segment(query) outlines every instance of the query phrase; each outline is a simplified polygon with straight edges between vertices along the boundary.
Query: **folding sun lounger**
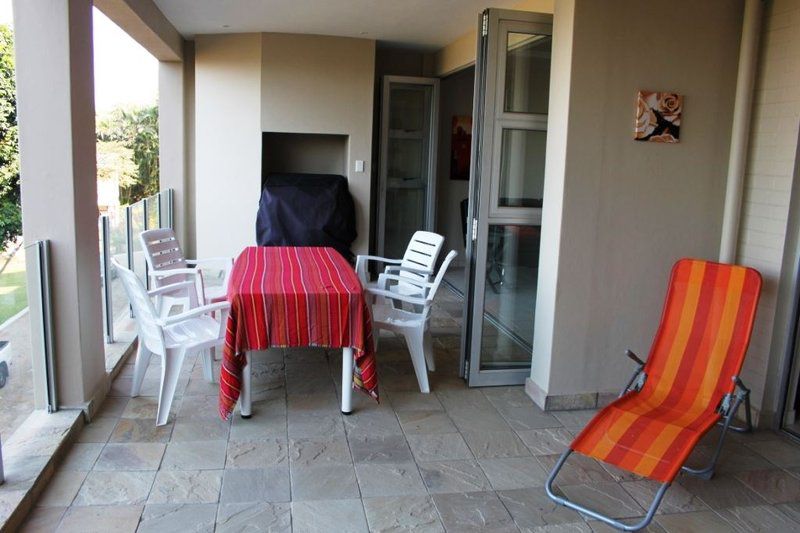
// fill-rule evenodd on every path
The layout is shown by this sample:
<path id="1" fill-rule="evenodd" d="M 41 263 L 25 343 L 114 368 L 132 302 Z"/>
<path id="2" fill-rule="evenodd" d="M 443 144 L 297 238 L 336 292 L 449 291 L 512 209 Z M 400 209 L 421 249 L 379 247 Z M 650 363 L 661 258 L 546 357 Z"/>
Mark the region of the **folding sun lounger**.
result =
<path id="1" fill-rule="evenodd" d="M 680 471 L 707 479 L 711 478 L 727 429 L 746 433 L 751 430 L 749 391 L 738 377 L 750 338 L 761 286 L 761 276 L 755 269 L 683 258 L 673 268 L 660 324 L 646 364 L 628 350 L 627 355 L 638 363 L 638 368 L 618 398 L 594 417 L 559 459 L 546 483 L 547 494 L 554 501 L 624 531 L 636 531 L 647 526 L 652 519 L 669 485 Z M 594 458 L 622 469 L 662 483 L 645 517 L 638 523 L 629 525 L 597 512 L 553 492 L 553 482 L 573 451 Z M 723 428 L 710 463 L 704 468 L 696 470 L 683 465 L 700 439 L 718 422 Z M 746 425 L 738 428 L 731 423 L 742 402 L 746 409 Z"/>

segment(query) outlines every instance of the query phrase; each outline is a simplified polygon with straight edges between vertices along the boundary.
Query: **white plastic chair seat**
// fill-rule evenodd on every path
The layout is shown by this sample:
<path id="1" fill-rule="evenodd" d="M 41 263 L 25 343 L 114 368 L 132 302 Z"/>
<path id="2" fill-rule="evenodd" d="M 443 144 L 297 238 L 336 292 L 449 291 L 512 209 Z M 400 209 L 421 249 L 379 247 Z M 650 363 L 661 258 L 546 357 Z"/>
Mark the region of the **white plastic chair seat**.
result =
<path id="1" fill-rule="evenodd" d="M 417 286 L 406 283 L 407 284 L 400 284 L 389 287 L 389 290 L 398 294 L 408 296 L 422 296 L 423 292 Z M 377 280 L 361 284 L 366 289 L 380 289 L 382 288 Z"/>
<path id="2" fill-rule="evenodd" d="M 166 348 L 174 348 L 182 346 L 192 346 L 218 340 L 220 325 L 218 321 L 208 316 L 201 316 L 203 317 L 194 318 L 183 321 L 176 324 L 165 326 L 163 330 L 165 344 Z"/>
<path id="3" fill-rule="evenodd" d="M 378 327 L 383 326 L 390 326 L 393 328 L 419 328 L 421 324 L 425 322 L 418 313 L 414 313 L 402 310 L 386 304 L 376 304 L 372 306 L 373 320 L 373 325 Z"/>

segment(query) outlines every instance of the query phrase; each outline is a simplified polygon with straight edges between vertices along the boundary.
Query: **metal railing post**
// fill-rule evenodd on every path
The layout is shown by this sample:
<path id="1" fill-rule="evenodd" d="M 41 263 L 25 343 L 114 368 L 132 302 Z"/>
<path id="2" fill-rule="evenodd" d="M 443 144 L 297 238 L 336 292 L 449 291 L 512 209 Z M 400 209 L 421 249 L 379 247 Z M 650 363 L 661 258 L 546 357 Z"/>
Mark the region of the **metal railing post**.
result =
<path id="1" fill-rule="evenodd" d="M 174 190 L 170 188 L 166 190 L 167 198 L 168 227 L 174 229 Z"/>
<path id="2" fill-rule="evenodd" d="M 44 356 L 44 360 L 40 362 L 43 366 L 46 388 L 45 393 L 48 413 L 52 413 L 58 410 L 57 393 L 55 373 L 55 362 L 52 313 L 52 301 L 50 271 L 50 263 L 49 240 L 40 240 L 27 245 L 25 250 L 32 250 L 35 254 L 34 264 L 37 271 L 39 304 L 40 304 L 40 318 L 42 327 L 40 332 L 41 352 Z"/>
<path id="3" fill-rule="evenodd" d="M 110 224 L 108 215 L 103 215 L 101 218 L 101 270 L 104 324 L 104 333 L 106 345 L 114 342 L 113 305 L 111 285 L 112 281 L 111 274 L 110 247 Z"/>
<path id="4" fill-rule="evenodd" d="M 162 192 L 160 192 L 156 195 L 157 207 L 157 220 L 158 228 L 163 228 L 162 219 Z"/>
<path id="5" fill-rule="evenodd" d="M 141 200 L 143 207 L 143 231 L 147 231 L 149 229 L 149 201 L 147 197 L 146 197 Z M 144 269 L 145 281 L 145 285 L 148 291 L 151 289 L 151 285 L 149 275 L 147 262 L 145 262 Z"/>
<path id="6" fill-rule="evenodd" d="M 132 212 L 131 205 L 125 206 L 125 219 L 126 241 L 126 256 L 128 269 L 133 271 L 133 264 L 134 260 L 132 242 L 133 238 L 132 229 Z M 130 317 L 134 319 L 134 314 L 132 306 L 129 304 Z"/>

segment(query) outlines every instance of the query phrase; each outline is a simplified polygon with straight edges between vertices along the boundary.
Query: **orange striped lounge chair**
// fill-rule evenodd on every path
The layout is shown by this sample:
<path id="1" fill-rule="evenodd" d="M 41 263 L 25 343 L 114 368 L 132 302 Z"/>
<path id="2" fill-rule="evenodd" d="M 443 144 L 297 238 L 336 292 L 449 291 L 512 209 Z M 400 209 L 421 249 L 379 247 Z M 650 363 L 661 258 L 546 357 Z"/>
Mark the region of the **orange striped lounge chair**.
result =
<path id="1" fill-rule="evenodd" d="M 738 377 L 749 342 L 761 287 L 761 276 L 755 269 L 684 258 L 674 264 L 661 320 L 646 363 L 630 351 L 626 352 L 639 366 L 618 398 L 598 413 L 575 439 L 557 462 L 546 483 L 547 494 L 554 501 L 624 531 L 636 531 L 649 525 L 669 485 L 680 471 L 707 479 L 711 478 L 727 430 L 746 432 L 752 430 L 749 391 Z M 573 451 L 661 483 L 647 514 L 638 524 L 626 524 L 599 513 L 554 492 L 553 485 L 560 470 Z M 699 470 L 683 465 L 700 439 L 717 423 L 723 427 L 717 445 L 708 466 Z M 746 425 L 741 426 L 731 424 L 741 404 L 745 406 Z"/>

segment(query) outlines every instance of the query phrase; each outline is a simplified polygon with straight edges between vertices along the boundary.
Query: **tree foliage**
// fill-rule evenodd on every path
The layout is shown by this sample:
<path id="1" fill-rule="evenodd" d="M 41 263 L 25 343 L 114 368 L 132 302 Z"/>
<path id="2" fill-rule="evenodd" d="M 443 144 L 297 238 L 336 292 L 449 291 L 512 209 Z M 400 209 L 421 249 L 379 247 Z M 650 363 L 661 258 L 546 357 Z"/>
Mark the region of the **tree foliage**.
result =
<path id="1" fill-rule="evenodd" d="M 138 168 L 134 160 L 134 154 L 132 150 L 119 141 L 97 141 L 97 175 L 98 181 L 116 180 L 120 187 L 129 187 L 135 184 L 138 177 Z"/>
<path id="2" fill-rule="evenodd" d="M 129 149 L 136 169 L 135 176 L 130 180 L 120 180 L 120 203 L 125 204 L 133 203 L 147 196 L 155 194 L 159 191 L 159 169 L 158 110 L 157 106 L 114 110 L 99 120 L 97 126 L 98 154 L 98 177 L 102 179 L 100 171 L 101 163 L 100 158 L 103 153 L 108 154 L 108 150 L 114 152 L 119 162 L 123 165 L 120 149 Z M 127 176 L 126 170 L 117 168 L 118 176 Z"/>
<path id="3" fill-rule="evenodd" d="M 124 204 L 133 203 L 144 197 L 157 193 L 159 189 L 158 126 L 158 109 L 156 105 L 149 107 L 114 110 L 97 122 L 98 154 L 98 179 L 118 178 L 120 185 L 120 201 Z M 13 31 L 7 25 L 0 25 L 0 253 L 22 234 L 22 220 L 21 215 L 18 135 Z"/>
<path id="4" fill-rule="evenodd" d="M 20 200 L 18 136 L 14 63 L 13 32 L 7 25 L 0 25 L 0 251 L 5 250 L 9 243 L 22 234 Z"/>

